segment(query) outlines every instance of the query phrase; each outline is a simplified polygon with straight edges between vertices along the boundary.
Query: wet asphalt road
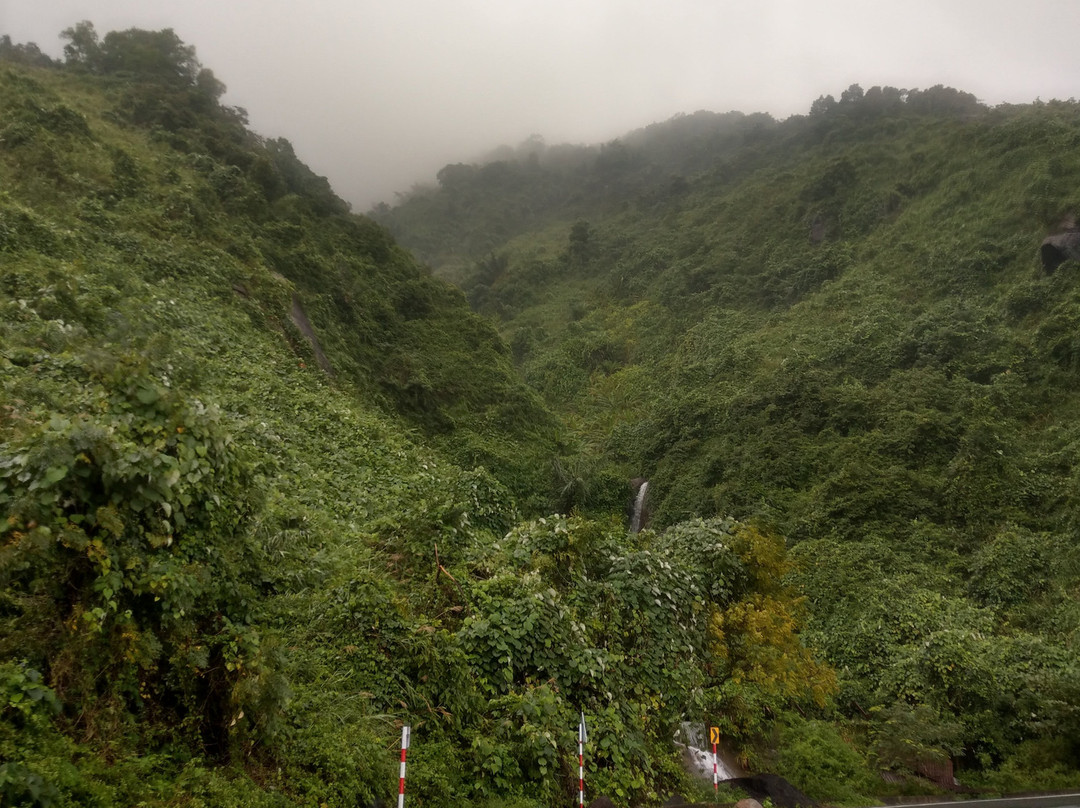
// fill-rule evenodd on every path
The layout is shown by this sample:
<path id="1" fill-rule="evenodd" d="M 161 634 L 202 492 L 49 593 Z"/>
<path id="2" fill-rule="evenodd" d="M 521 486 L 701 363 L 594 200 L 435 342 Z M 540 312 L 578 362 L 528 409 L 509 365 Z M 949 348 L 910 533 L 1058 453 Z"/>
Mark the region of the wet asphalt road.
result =
<path id="1" fill-rule="evenodd" d="M 1023 797 L 1010 797 L 990 799 L 976 799 L 940 802 L 910 803 L 904 803 L 902 808 L 928 808 L 932 806 L 936 807 L 963 808 L 1080 808 L 1080 793 L 1071 793 Z"/>

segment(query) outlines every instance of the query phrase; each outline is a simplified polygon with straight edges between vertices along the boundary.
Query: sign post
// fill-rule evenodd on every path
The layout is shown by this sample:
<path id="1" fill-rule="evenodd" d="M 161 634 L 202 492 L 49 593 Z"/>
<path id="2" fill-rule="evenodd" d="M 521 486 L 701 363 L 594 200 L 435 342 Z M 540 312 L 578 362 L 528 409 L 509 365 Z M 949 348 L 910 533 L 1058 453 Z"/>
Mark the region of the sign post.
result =
<path id="1" fill-rule="evenodd" d="M 718 766 L 717 747 L 719 740 L 719 727 L 710 727 L 710 740 L 712 744 L 714 785 L 714 800 L 718 801 Z"/>
<path id="2" fill-rule="evenodd" d="M 399 783 L 398 808 L 404 808 L 405 779 L 406 771 L 406 754 L 410 744 L 411 727 L 408 725 L 403 725 L 402 730 Z"/>
<path id="3" fill-rule="evenodd" d="M 585 719 L 583 710 L 581 710 L 578 737 L 579 757 L 579 808 L 584 808 L 584 780 L 583 753 L 584 745 L 587 740 L 587 733 Z"/>

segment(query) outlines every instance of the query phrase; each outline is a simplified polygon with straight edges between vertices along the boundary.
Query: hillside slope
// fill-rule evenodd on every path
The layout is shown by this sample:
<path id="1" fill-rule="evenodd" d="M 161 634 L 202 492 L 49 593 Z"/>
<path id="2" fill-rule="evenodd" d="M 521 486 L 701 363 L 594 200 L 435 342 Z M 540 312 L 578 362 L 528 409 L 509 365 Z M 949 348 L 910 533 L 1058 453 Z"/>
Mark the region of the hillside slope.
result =
<path id="1" fill-rule="evenodd" d="M 780 580 L 788 562 L 776 535 L 732 520 L 697 520 L 634 536 L 602 503 L 622 503 L 625 484 L 609 471 L 589 476 L 599 502 L 593 516 L 537 516 L 579 496 L 579 457 L 562 445 L 563 426 L 513 372 L 510 352 L 491 325 L 469 312 L 461 292 L 433 278 L 372 221 L 353 215 L 287 144 L 248 132 L 241 111 L 220 106 L 221 85 L 171 30 L 97 33 L 84 22 L 69 31 L 65 65 L 0 37 L 0 609 L 0 803 L 36 805 L 353 805 L 391 800 L 397 787 L 396 745 L 403 725 L 411 725 L 410 805 L 561 806 L 577 785 L 575 734 L 581 710 L 590 724 L 589 784 L 621 805 L 652 804 L 689 787 L 672 740 L 681 720 L 715 720 L 745 748 L 770 733 L 776 715 L 825 710 L 836 678 L 800 644 L 798 599 Z"/>
<path id="2" fill-rule="evenodd" d="M 655 525 L 715 514 L 756 520 L 786 535 L 800 566 L 791 579 L 808 597 L 810 639 L 841 674 L 839 705 L 859 746 L 883 769 L 930 770 L 951 758 L 963 783 L 1005 783 L 1020 770 L 1041 771 L 1029 783 L 1075 782 L 1080 727 L 1077 723 L 1080 559 L 1074 539 L 1079 514 L 1075 483 L 1078 411 L 1076 345 L 1080 268 L 1070 261 L 1049 275 L 1039 266 L 1039 244 L 1078 204 L 1080 105 L 1064 102 L 986 109 L 967 94 L 941 87 L 919 92 L 857 87 L 815 102 L 810 115 L 779 122 L 760 116 L 698 114 L 656 125 L 585 156 L 573 177 L 543 163 L 545 156 L 439 173 L 439 186 L 375 214 L 407 245 L 415 244 L 466 291 L 474 308 L 496 319 L 528 381 L 572 424 L 588 455 L 577 491 L 586 505 L 592 468 L 649 478 Z M 491 215 L 530 198 L 534 173 L 539 199 L 554 181 L 567 187 L 530 230 Z M 464 176 L 483 205 L 457 205 Z M 431 233 L 453 230 L 479 236 L 434 244 Z M 412 229 L 419 210 L 426 211 L 423 231 Z"/>

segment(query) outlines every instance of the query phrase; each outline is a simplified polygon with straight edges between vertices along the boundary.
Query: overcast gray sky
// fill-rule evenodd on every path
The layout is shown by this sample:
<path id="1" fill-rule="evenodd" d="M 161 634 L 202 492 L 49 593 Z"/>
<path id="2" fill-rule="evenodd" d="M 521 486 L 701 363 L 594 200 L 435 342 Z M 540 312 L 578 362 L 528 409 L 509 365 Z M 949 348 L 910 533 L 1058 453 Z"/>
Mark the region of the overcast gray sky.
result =
<path id="1" fill-rule="evenodd" d="M 419 181 L 430 181 L 441 165 L 470 159 L 501 144 L 516 145 L 534 132 L 553 142 L 595 143 L 679 113 L 699 110 L 768 112 L 779 118 L 805 113 L 818 95 L 839 93 L 852 83 L 920 89 L 942 83 L 973 93 L 987 104 L 1080 97 L 1080 50 L 1073 41 L 1080 26 L 1079 0 L 543 0 L 0 0 L 0 30 L 19 42 L 33 41 L 55 57 L 62 53 L 59 31 L 88 18 L 101 34 L 123 28 L 173 28 L 229 88 L 225 102 L 247 108 L 256 132 L 291 139 L 299 155 L 360 212 Z"/>

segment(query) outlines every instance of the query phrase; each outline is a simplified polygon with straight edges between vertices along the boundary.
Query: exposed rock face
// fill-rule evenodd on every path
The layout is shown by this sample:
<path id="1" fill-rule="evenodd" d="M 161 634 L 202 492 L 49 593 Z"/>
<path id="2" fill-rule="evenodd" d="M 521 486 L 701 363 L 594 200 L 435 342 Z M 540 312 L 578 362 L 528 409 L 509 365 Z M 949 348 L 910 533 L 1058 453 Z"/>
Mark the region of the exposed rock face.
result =
<path id="1" fill-rule="evenodd" d="M 773 804 L 782 808 L 818 808 L 818 803 L 801 792 L 792 785 L 784 778 L 774 774 L 759 774 L 753 776 L 726 780 L 725 784 L 733 786 L 746 792 L 753 798 L 763 802 L 767 798 L 772 800 Z"/>
<path id="2" fill-rule="evenodd" d="M 290 315 L 292 321 L 299 331 L 303 334 L 310 344 L 317 362 L 323 371 L 328 375 L 333 376 L 333 369 L 328 359 L 322 349 L 312 326 L 305 313 L 297 295 L 293 293 Z"/>
<path id="3" fill-rule="evenodd" d="M 1080 229 L 1071 229 L 1064 232 L 1047 237 L 1042 243 L 1040 250 L 1043 267 L 1048 274 L 1053 273 L 1061 263 L 1067 260 L 1080 260 Z"/>
<path id="4" fill-rule="evenodd" d="M 916 766 L 916 771 L 921 775 L 929 779 L 939 786 L 947 789 L 954 790 L 958 788 L 954 773 L 954 765 L 951 759 L 946 758 L 942 761 L 926 760 L 920 761 Z"/>

